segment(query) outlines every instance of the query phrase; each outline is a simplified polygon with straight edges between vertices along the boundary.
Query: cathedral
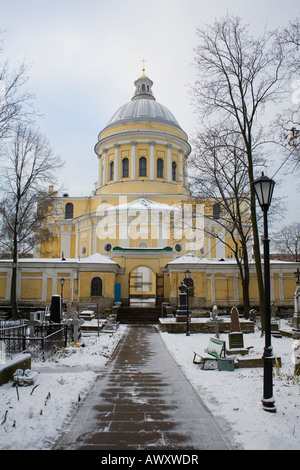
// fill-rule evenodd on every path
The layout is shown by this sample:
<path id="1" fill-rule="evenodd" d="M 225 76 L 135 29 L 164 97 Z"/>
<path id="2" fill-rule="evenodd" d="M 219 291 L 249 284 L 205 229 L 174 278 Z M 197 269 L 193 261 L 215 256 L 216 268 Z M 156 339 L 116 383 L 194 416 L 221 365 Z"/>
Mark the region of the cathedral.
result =
<path id="1" fill-rule="evenodd" d="M 98 164 L 98 176 L 91 196 L 83 197 L 73 197 L 67 194 L 57 195 L 53 187 L 48 188 L 55 202 L 46 223 L 52 236 L 36 247 L 34 258 L 19 260 L 19 274 L 18 289 L 19 303 L 48 305 L 52 295 L 62 292 L 64 300 L 82 307 L 94 302 L 102 309 L 109 309 L 116 301 L 128 306 L 137 298 L 150 298 L 158 305 L 165 301 L 175 307 L 178 303 L 178 288 L 188 268 L 191 273 L 191 308 L 210 308 L 216 304 L 222 307 L 239 306 L 242 302 L 242 289 L 238 270 L 230 248 L 230 239 L 218 223 L 219 206 L 209 201 L 194 203 L 191 197 L 187 175 L 187 160 L 191 150 L 187 135 L 169 109 L 156 101 L 153 90 L 153 83 L 143 70 L 142 74 L 134 83 L 135 88 L 131 100 L 119 108 L 100 132 L 94 149 Z M 291 301 L 294 291 L 293 272 L 295 268 L 291 265 L 277 262 L 272 267 L 272 300 L 283 306 Z M 2 303 L 9 300 L 11 261 L 2 259 L 0 277 L 0 298 Z M 251 266 L 250 296 L 254 304 L 258 305 L 258 293 L 255 276 L 255 262 Z M 209 232 L 218 231 L 218 239 L 208 234 L 205 229 L 209 224 Z"/>

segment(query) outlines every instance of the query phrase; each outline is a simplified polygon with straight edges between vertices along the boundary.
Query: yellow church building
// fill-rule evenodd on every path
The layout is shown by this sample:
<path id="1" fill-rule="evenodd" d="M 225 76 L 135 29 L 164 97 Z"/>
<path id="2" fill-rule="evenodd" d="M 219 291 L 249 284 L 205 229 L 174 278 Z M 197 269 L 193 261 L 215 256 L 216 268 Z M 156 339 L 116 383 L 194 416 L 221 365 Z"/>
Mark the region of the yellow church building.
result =
<path id="1" fill-rule="evenodd" d="M 153 83 L 145 74 L 143 69 L 143 74 L 134 83 L 135 89 L 132 99 L 116 111 L 106 126 L 99 134 L 94 150 L 98 160 L 97 182 L 91 196 L 77 197 L 56 194 L 53 186 L 48 189 L 55 197 L 55 202 L 47 223 L 52 237 L 36 247 L 34 258 L 19 260 L 18 290 L 19 302 L 25 305 L 48 305 L 52 295 L 61 293 L 61 279 L 63 279 L 63 297 L 65 301 L 78 304 L 81 309 L 92 303 L 97 303 L 102 309 L 109 308 L 118 300 L 124 305 L 128 305 L 137 297 L 152 297 L 158 306 L 164 301 L 176 307 L 178 300 L 178 287 L 183 278 L 186 269 L 190 269 L 194 288 L 191 303 L 192 308 L 229 307 L 242 304 L 242 290 L 237 266 L 227 245 L 208 235 L 203 228 L 208 225 L 226 240 L 227 235 L 214 217 L 206 218 L 208 214 L 218 213 L 218 208 L 208 201 L 196 204 L 191 201 L 187 174 L 187 158 L 192 150 L 187 136 L 170 110 L 156 101 L 152 89 Z M 295 263 L 276 262 L 271 263 L 272 302 L 280 306 L 293 305 Z M 11 260 L 1 260 L 0 265 L 0 298 L 2 304 L 9 303 Z M 253 306 L 259 306 L 254 261 L 251 270 L 250 295 Z"/>

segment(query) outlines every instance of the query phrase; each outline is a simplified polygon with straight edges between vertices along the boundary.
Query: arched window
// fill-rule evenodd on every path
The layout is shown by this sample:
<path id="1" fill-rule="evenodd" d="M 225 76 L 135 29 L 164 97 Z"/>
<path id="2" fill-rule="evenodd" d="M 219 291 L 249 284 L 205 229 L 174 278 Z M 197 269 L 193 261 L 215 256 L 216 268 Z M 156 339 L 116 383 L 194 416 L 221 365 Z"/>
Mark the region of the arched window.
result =
<path id="1" fill-rule="evenodd" d="M 65 219 L 72 219 L 73 217 L 73 204 L 71 203 L 67 203 L 65 207 Z"/>
<path id="2" fill-rule="evenodd" d="M 173 161 L 172 164 L 172 179 L 173 181 L 177 181 L 177 166 L 176 162 Z"/>
<path id="3" fill-rule="evenodd" d="M 94 277 L 91 282 L 91 296 L 102 296 L 102 279 L 98 277 Z"/>
<path id="4" fill-rule="evenodd" d="M 164 176 L 164 163 L 163 159 L 159 158 L 157 160 L 157 177 L 159 178 L 163 178 Z"/>
<path id="5" fill-rule="evenodd" d="M 125 178 L 129 176 L 129 162 L 128 158 L 123 158 L 122 163 L 122 177 Z"/>
<path id="6" fill-rule="evenodd" d="M 147 176 L 147 159 L 145 157 L 141 157 L 139 160 L 139 176 Z"/>
<path id="7" fill-rule="evenodd" d="M 114 178 L 114 163 L 112 160 L 109 164 L 109 180 L 113 180 Z"/>

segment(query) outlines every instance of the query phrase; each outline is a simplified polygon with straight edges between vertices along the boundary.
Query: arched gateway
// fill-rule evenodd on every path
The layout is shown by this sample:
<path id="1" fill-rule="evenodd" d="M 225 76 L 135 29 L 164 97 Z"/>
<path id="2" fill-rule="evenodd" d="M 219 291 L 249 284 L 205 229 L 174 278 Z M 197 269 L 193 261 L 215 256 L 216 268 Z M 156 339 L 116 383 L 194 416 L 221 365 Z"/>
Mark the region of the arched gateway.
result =
<path id="1" fill-rule="evenodd" d="M 168 299 L 169 293 L 168 283 L 164 283 L 164 272 L 166 264 L 173 259 L 172 249 L 168 247 L 161 249 L 141 248 L 123 249 L 119 247 L 113 250 L 113 258 L 122 268 L 122 273 L 116 277 L 116 281 L 120 286 L 120 300 L 124 306 L 132 306 L 136 305 L 138 301 L 146 301 L 155 306 L 160 306 L 164 300 Z"/>

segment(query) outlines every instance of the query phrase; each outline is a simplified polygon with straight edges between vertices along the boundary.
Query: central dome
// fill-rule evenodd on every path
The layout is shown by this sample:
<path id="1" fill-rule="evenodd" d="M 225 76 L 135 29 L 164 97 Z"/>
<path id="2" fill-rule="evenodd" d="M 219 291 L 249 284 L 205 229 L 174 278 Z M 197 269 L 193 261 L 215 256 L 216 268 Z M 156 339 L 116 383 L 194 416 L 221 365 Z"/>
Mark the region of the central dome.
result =
<path id="1" fill-rule="evenodd" d="M 153 82 L 145 75 L 143 75 L 135 81 L 136 90 L 132 100 L 119 108 L 114 114 L 108 123 L 107 127 L 114 125 L 127 123 L 130 122 L 156 122 L 171 125 L 181 129 L 181 128 L 176 119 L 169 109 L 165 106 L 157 102 L 152 92 L 152 88 Z"/>

